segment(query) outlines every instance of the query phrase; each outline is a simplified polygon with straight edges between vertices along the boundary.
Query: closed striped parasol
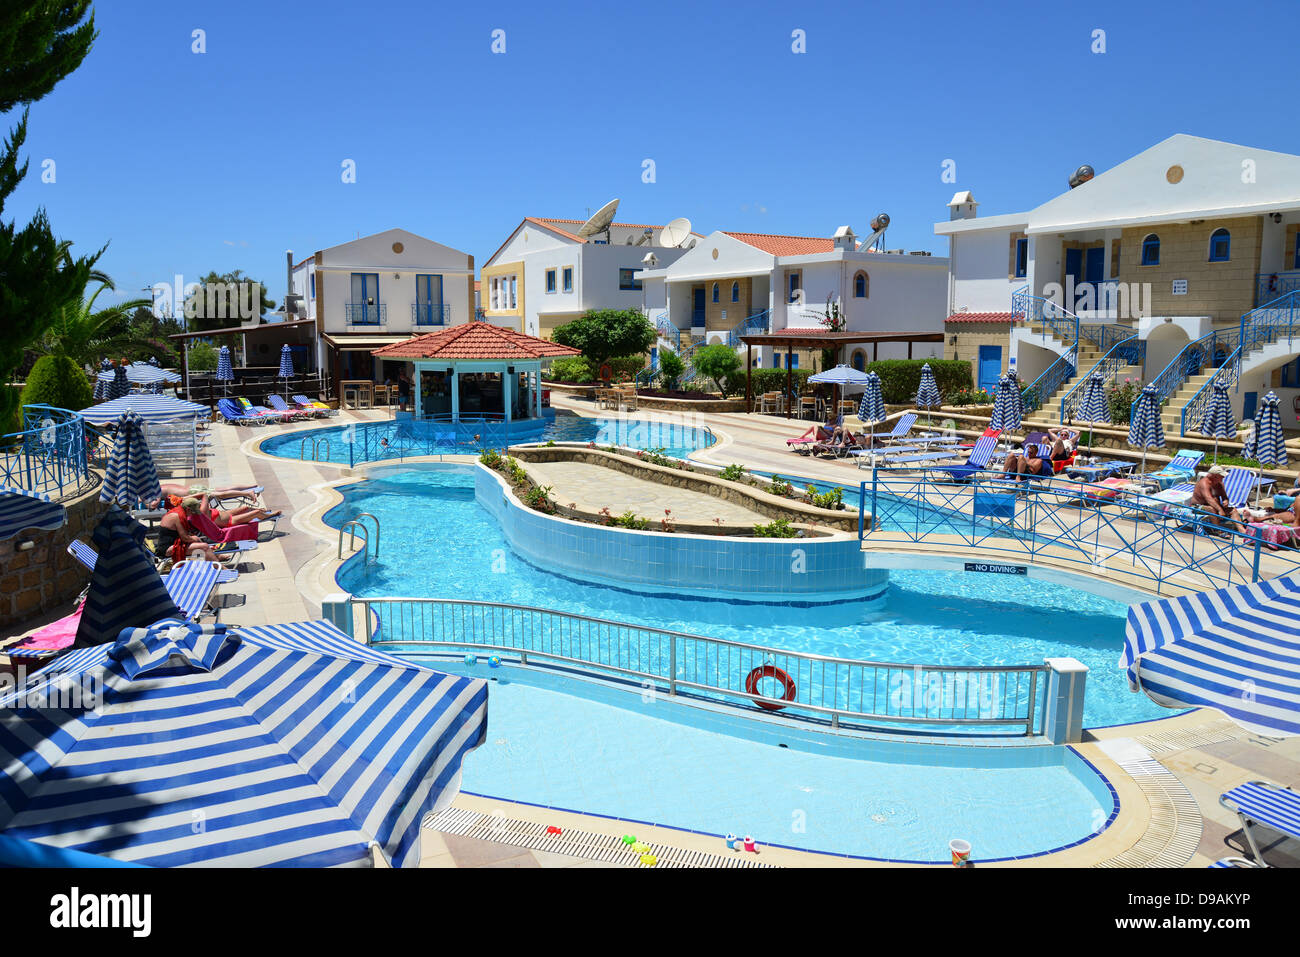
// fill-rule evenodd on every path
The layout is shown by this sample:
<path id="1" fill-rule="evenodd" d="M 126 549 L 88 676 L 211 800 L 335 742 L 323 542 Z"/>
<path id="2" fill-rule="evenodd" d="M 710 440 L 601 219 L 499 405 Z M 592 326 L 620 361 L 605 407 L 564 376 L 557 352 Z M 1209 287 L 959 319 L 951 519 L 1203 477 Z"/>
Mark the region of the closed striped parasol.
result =
<path id="1" fill-rule="evenodd" d="M 1079 420 L 1086 421 L 1094 427 L 1097 423 L 1109 423 L 1110 419 L 1108 403 L 1103 376 L 1099 373 L 1094 371 L 1089 377 L 1078 413 Z M 1088 450 L 1090 454 L 1091 446 L 1092 430 L 1090 428 Z"/>
<path id="2" fill-rule="evenodd" d="M 941 399 L 933 372 L 928 362 L 923 365 L 918 391 L 915 399 L 916 405 L 927 409 L 927 424 L 929 424 L 929 412 L 933 407 L 941 404 Z"/>
<path id="3" fill-rule="evenodd" d="M 1165 444 L 1163 425 L 1160 414 L 1160 399 L 1153 385 L 1146 385 L 1140 394 L 1131 420 L 1128 438 L 1128 443 L 1143 450 L 1142 471 L 1145 472 L 1145 460 L 1147 449 L 1154 448 L 1163 448 Z"/>
<path id="4" fill-rule="evenodd" d="M 1218 440 L 1234 438 L 1236 434 L 1236 425 L 1227 385 L 1216 379 L 1210 401 L 1198 427 L 1201 434 L 1215 437 L 1215 447 L 1214 456 L 1217 463 Z"/>
<path id="5" fill-rule="evenodd" d="M 76 638 L 77 648 L 112 642 L 123 628 L 141 627 L 164 618 L 179 616 L 179 610 L 169 595 L 144 544 L 146 531 L 142 525 L 118 508 L 109 508 L 91 535 L 98 552 Z"/>
<path id="6" fill-rule="evenodd" d="M 1300 583 L 1294 575 L 1256 583 L 1139 604 L 1130 608 L 1124 651 L 1118 665 L 1127 671 L 1131 689 L 1166 707 L 1208 706 L 1219 710 L 1244 727 L 1261 734 L 1300 734 Z"/>
<path id="7" fill-rule="evenodd" d="M 885 420 L 886 414 L 879 376 L 874 372 L 869 372 L 864 387 L 864 392 L 858 410 L 858 418 L 865 423 L 875 424 Z"/>
<path id="8" fill-rule="evenodd" d="M 1018 429 L 1021 423 L 1022 412 L 1017 381 L 1008 373 L 1000 378 L 995 391 L 994 407 L 988 427 L 1004 431 Z"/>
<path id="9" fill-rule="evenodd" d="M 130 387 L 124 367 L 119 365 L 112 369 L 112 375 L 107 388 L 106 396 L 110 401 L 127 396 L 130 392 Z"/>
<path id="10" fill-rule="evenodd" d="M 224 344 L 219 351 L 217 367 L 215 376 L 216 380 L 223 383 L 223 391 L 229 391 L 226 384 L 234 380 L 229 347 Z"/>
<path id="11" fill-rule="evenodd" d="M 161 498 L 161 488 L 153 460 L 145 438 L 143 422 L 137 413 L 129 409 L 119 418 L 113 447 L 110 454 L 99 499 L 103 502 L 113 502 L 128 510 Z"/>
<path id="12" fill-rule="evenodd" d="M 324 621 L 233 629 L 220 624 L 201 627 L 171 619 L 122 632 L 113 644 L 72 652 L 36 674 L 37 691 L 65 686 L 103 688 L 99 707 L 21 708 L 0 699 L 0 831 L 13 838 L 155 866 L 365 866 L 372 841 L 395 867 L 419 864 L 421 819 L 448 806 L 458 791 L 462 758 L 484 741 L 487 724 L 487 682 L 435 672 L 361 645 Z"/>

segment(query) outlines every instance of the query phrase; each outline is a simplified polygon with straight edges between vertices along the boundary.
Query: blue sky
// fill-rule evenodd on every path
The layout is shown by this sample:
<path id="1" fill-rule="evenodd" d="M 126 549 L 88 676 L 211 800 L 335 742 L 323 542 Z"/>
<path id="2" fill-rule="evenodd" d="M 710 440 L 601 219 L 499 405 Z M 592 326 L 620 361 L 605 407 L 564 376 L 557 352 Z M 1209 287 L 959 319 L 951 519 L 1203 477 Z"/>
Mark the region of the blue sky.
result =
<path id="1" fill-rule="evenodd" d="M 1300 19 L 1294 2 L 1142 4 L 966 3 L 575 3 L 281 2 L 120 0 L 95 5 L 100 39 L 82 67 L 33 108 L 26 152 L 32 167 L 4 215 L 25 222 L 39 204 L 47 208 L 56 233 L 84 252 L 110 242 L 102 264 L 126 296 L 152 283 L 237 268 L 264 280 L 278 303 L 284 289 L 284 249 L 299 259 L 318 249 L 398 225 L 471 253 L 481 266 L 524 215 L 580 218 L 613 197 L 622 198 L 619 220 L 659 223 L 684 214 L 700 232 L 722 229 L 826 236 L 846 222 L 862 234 L 872 213 L 890 212 L 889 246 L 947 251 L 933 231 L 955 189 L 973 189 L 985 215 L 1029 208 L 1064 190 L 1068 173 L 1083 162 L 1103 171 L 1176 131 L 1300 154 L 1300 130 L 1285 105 L 1298 71 L 1285 43 Z M 356 161 L 356 183 L 341 182 L 342 162 Z M 195 29 L 206 31 L 206 54 L 191 52 Z M 494 29 L 505 30 L 506 53 L 491 52 Z M 45 159 L 54 160 L 55 183 L 40 182 Z M 655 162 L 655 183 L 641 182 L 644 159 Z M 794 30 L 805 31 L 806 53 L 792 52 Z M 1105 30 L 1105 53 L 1091 52 L 1097 29 Z M 956 183 L 942 181 L 945 159 L 955 163 Z"/>

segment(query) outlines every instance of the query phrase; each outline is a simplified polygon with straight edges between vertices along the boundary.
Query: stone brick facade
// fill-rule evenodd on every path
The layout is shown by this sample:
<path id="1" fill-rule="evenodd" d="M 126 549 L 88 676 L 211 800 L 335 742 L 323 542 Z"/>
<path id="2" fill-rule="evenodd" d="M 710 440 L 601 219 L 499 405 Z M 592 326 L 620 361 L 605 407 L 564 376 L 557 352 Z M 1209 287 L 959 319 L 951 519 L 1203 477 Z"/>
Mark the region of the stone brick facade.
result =
<path id="1" fill-rule="evenodd" d="M 1253 308 L 1257 274 L 1260 267 L 1262 221 L 1257 217 L 1227 219 L 1209 219 L 1193 224 L 1164 223 L 1151 226 L 1125 228 L 1122 233 L 1119 280 L 1130 283 L 1151 283 L 1150 314 L 1158 316 L 1210 316 L 1218 322 L 1237 321 L 1241 315 Z M 1231 241 L 1230 262 L 1209 262 L 1210 236 L 1219 228 L 1229 229 Z M 1160 239 L 1160 260 L 1158 265 L 1140 266 L 1144 238 L 1153 233 Z M 1171 286 L 1174 279 L 1187 279 L 1186 295 L 1173 295 Z"/>
<path id="2" fill-rule="evenodd" d="M 91 533 L 108 506 L 98 501 L 99 487 L 94 488 L 80 497 L 67 502 L 67 521 L 60 529 L 21 533 L 0 544 L 0 627 L 6 628 L 6 633 L 20 633 L 23 622 L 74 598 L 87 585 L 89 573 L 67 553 L 67 546 L 75 537 L 89 541 Z M 17 545 L 28 540 L 34 542 L 34 548 L 19 551 Z"/>
<path id="3" fill-rule="evenodd" d="M 970 361 L 974 379 L 978 377 L 980 345 L 1000 346 L 1002 350 L 1002 374 L 1007 373 L 1010 350 L 1011 323 L 988 322 L 964 323 L 949 321 L 945 326 L 946 339 L 943 348 L 943 358 Z"/>

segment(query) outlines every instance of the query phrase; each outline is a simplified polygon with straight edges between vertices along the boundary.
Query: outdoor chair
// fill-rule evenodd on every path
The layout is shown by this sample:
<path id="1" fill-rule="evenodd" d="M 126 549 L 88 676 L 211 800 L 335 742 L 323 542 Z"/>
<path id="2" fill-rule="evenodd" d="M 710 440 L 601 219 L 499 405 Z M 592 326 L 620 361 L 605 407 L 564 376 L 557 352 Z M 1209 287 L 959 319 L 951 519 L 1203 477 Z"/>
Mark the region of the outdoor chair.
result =
<path id="1" fill-rule="evenodd" d="M 259 425 L 264 424 L 266 420 L 262 417 L 247 414 L 231 398 L 221 398 L 217 404 L 219 413 L 227 423 L 237 425 Z"/>
<path id="2" fill-rule="evenodd" d="M 302 420 L 310 417 L 306 411 L 299 409 L 290 407 L 284 398 L 277 394 L 272 394 L 267 396 L 267 401 L 272 410 L 281 414 L 282 417 L 287 420 Z"/>
<path id="3" fill-rule="evenodd" d="M 1205 455 L 1205 451 L 1193 450 L 1180 450 L 1175 457 L 1160 470 L 1141 476 L 1143 480 L 1154 481 L 1162 490 L 1195 477 L 1197 467 Z"/>
<path id="4" fill-rule="evenodd" d="M 1255 837 L 1254 828 L 1259 825 L 1263 825 L 1294 840 L 1300 840 L 1300 793 L 1262 781 L 1252 781 L 1233 788 L 1220 796 L 1220 805 L 1237 814 L 1242 826 L 1242 831 L 1257 864 L 1263 864 L 1264 860 Z"/>
<path id="5" fill-rule="evenodd" d="M 871 440 L 896 441 L 906 437 L 916 422 L 918 417 L 916 413 L 909 412 L 901 416 L 896 422 L 891 432 L 871 434 Z"/>

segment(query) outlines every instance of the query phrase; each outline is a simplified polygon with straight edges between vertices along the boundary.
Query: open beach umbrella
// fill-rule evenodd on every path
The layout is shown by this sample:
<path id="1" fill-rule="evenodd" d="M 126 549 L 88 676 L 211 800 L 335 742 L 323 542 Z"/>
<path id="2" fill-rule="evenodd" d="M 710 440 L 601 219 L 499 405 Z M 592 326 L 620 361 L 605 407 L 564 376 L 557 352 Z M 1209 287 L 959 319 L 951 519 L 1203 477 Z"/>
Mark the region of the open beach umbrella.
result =
<path id="1" fill-rule="evenodd" d="M 1261 464 L 1256 477 L 1261 476 L 1263 467 L 1281 468 L 1287 466 L 1288 456 L 1279 411 L 1279 397 L 1271 389 L 1263 398 L 1256 416 L 1256 424 L 1253 457 Z M 1257 481 L 1256 489 L 1257 501 L 1259 493 L 1259 485 Z"/>
<path id="2" fill-rule="evenodd" d="M 872 426 L 886 419 L 886 411 L 883 401 L 879 376 L 871 371 L 867 376 L 867 380 L 858 410 L 858 418 Z"/>
<path id="3" fill-rule="evenodd" d="M 106 397 L 110 400 L 126 397 L 130 392 L 130 388 L 125 367 L 118 365 L 111 370 L 112 374 L 107 388 Z"/>
<path id="4" fill-rule="evenodd" d="M 1109 423 L 1109 407 L 1103 377 L 1099 372 L 1092 372 L 1086 385 L 1082 402 L 1077 414 L 1079 418 L 1090 423 L 1088 453 L 1091 454 L 1091 441 L 1097 422 Z"/>
<path id="5" fill-rule="evenodd" d="M 69 653 L 30 678 L 27 695 L 61 686 L 100 688 L 93 707 L 74 699 L 38 708 L 0 699 L 0 832 L 12 838 L 153 866 L 367 866 L 375 844 L 394 867 L 419 864 L 421 819 L 448 806 L 458 791 L 462 758 L 486 739 L 487 682 L 447 675 L 368 648 L 322 620 L 236 629 L 222 624 L 196 625 L 171 618 L 120 631 L 112 643 Z"/>
<path id="6" fill-rule="evenodd" d="M 126 509 L 138 508 L 144 503 L 154 501 L 161 496 L 160 484 L 152 457 L 145 437 L 143 420 L 134 410 L 129 409 L 119 418 L 114 442 L 109 458 L 99 498 L 100 502 L 113 502 Z"/>
<path id="7" fill-rule="evenodd" d="M 104 402 L 79 410 L 82 417 L 90 424 L 103 425 L 118 421 L 126 411 L 133 410 L 147 423 L 199 416 L 205 418 L 210 415 L 209 407 L 168 396 L 140 395 L 129 395 L 122 398 Z"/>
<path id="8" fill-rule="evenodd" d="M 216 381 L 223 383 L 223 393 L 228 393 L 228 383 L 234 380 L 229 347 L 223 344 L 219 352 L 215 377 Z"/>
<path id="9" fill-rule="evenodd" d="M 1160 412 L 1160 400 L 1153 385 L 1146 385 L 1140 394 L 1133 414 L 1128 437 L 1128 443 L 1133 446 L 1142 448 L 1143 452 L 1141 471 L 1145 474 L 1145 460 L 1148 448 L 1163 448 L 1166 444 Z"/>
<path id="10" fill-rule="evenodd" d="M 155 385 L 163 383 L 173 383 L 181 381 L 181 375 L 173 370 L 163 369 L 154 364 L 141 362 L 128 364 L 124 369 L 126 378 L 129 383 L 145 385 Z M 96 378 L 103 380 L 112 380 L 116 375 L 115 369 L 101 371 Z"/>
<path id="11" fill-rule="evenodd" d="M 46 531 L 60 528 L 66 520 L 66 510 L 64 506 L 50 501 L 48 495 L 0 486 L 0 543 L 25 530 L 36 529 Z"/>
<path id="12" fill-rule="evenodd" d="M 941 403 L 941 399 L 933 372 L 927 361 L 922 368 L 919 386 L 915 401 L 918 406 L 925 406 L 927 410 L 927 425 L 930 421 L 930 411 L 932 407 Z"/>
<path id="13" fill-rule="evenodd" d="M 836 397 L 837 401 L 835 409 L 838 415 L 838 399 L 842 389 L 850 386 L 865 387 L 868 381 L 868 375 L 844 364 L 838 364 L 832 368 L 810 375 L 807 382 L 817 384 L 830 384 L 836 388 Z"/>
<path id="14" fill-rule="evenodd" d="M 1215 438 L 1214 458 L 1217 464 L 1218 445 L 1220 439 L 1234 438 L 1236 434 L 1236 425 L 1227 385 L 1216 379 L 1214 383 L 1212 396 L 1198 427 L 1201 433 Z"/>
<path id="15" fill-rule="evenodd" d="M 116 508 L 109 508 L 91 534 L 97 555 L 77 632 L 75 647 L 85 647 L 113 641 L 123 628 L 136 627 L 164 618 L 179 616 L 180 612 L 171 598 L 145 546 L 146 529 L 128 514 Z"/>
<path id="16" fill-rule="evenodd" d="M 1205 706 L 1217 709 L 1248 730 L 1267 735 L 1300 735 L 1300 582 L 1294 574 L 1256 583 L 1135 604 L 1129 610 L 1124 650 L 1118 665 L 1127 671 L 1131 690 L 1142 692 L 1163 707 Z"/>
<path id="17" fill-rule="evenodd" d="M 279 370 L 278 374 L 280 378 L 285 379 L 285 396 L 287 400 L 288 381 L 294 374 L 294 369 L 291 350 L 288 344 L 284 344 L 281 349 Z"/>

